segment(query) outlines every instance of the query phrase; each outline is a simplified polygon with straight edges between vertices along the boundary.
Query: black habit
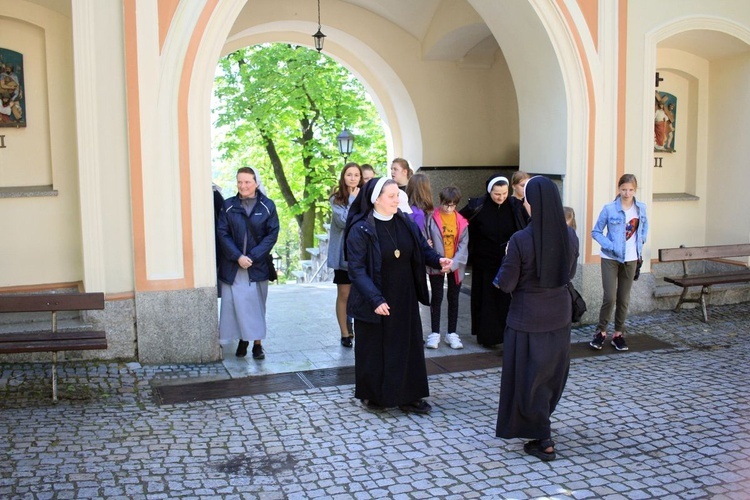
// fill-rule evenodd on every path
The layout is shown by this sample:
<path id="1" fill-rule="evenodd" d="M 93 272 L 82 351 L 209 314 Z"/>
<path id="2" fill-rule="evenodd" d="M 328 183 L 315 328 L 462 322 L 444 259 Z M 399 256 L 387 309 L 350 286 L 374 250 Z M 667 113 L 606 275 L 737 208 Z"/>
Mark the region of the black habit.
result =
<path id="1" fill-rule="evenodd" d="M 531 225 L 513 235 L 508 246 L 508 252 L 496 278 L 497 285 L 505 291 L 513 293 L 505 337 L 499 409 L 496 430 L 497 438 L 524 438 L 545 440 L 551 437 L 550 418 L 564 390 L 569 370 L 572 305 L 566 285 L 575 273 L 578 254 L 578 238 L 574 231 L 566 226 L 556 186 L 549 179 L 535 178 L 534 183 L 527 184 L 527 198 L 531 203 L 540 193 L 528 194 L 537 184 L 543 184 L 544 199 L 535 200 L 537 205 L 532 204 Z"/>
<path id="2" fill-rule="evenodd" d="M 490 346 L 503 343 L 506 320 L 510 304 L 510 295 L 494 287 L 492 282 L 502 263 L 510 237 L 521 228 L 516 212 L 523 208 L 516 199 L 510 196 L 500 205 L 496 204 L 488 193 L 484 198 L 482 205 L 475 214 L 469 213 L 471 209 L 461 211 L 462 215 L 470 217 L 469 230 L 471 273 L 471 333 L 477 337 L 479 345 Z"/>
<path id="3" fill-rule="evenodd" d="M 355 340 L 355 397 L 385 407 L 408 405 L 429 396 L 422 332 L 418 303 L 429 304 L 425 265 L 440 268 L 440 256 L 429 245 L 414 222 L 400 211 L 389 220 L 380 220 L 374 217 L 371 197 L 378 179 L 372 179 L 361 189 L 350 210 L 345 239 L 348 270 L 352 285 L 347 305 L 347 313 L 354 318 Z M 386 316 L 376 314 L 374 310 L 385 301 L 390 308 L 390 314 Z"/>

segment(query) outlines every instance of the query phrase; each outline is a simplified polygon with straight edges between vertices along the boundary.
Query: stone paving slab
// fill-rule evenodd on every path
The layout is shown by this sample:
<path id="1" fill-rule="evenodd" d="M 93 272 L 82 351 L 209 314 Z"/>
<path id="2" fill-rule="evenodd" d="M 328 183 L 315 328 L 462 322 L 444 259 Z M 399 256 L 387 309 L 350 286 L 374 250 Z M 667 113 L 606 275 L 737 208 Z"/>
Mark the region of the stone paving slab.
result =
<path id="1" fill-rule="evenodd" d="M 750 304 L 713 307 L 709 325 L 698 321 L 692 311 L 654 313 L 631 318 L 630 330 L 658 337 L 677 346 L 671 349 L 572 360 L 570 380 L 552 422 L 559 459 L 546 464 L 522 453 L 522 440 L 504 440 L 493 437 L 501 369 L 495 368 L 436 375 L 430 378 L 432 413 L 428 416 L 407 415 L 397 410 L 371 414 L 353 400 L 353 386 L 347 385 L 165 406 L 154 404 L 151 384 L 154 379 L 181 380 L 228 376 L 222 363 L 202 365 L 142 366 L 136 363 L 69 363 L 60 368 L 61 401 L 57 406 L 50 403 L 48 366 L 33 364 L 0 364 L 0 498 L 405 498 L 598 498 L 619 499 L 750 498 L 750 453 L 746 444 L 750 436 Z M 573 341 L 584 341 L 593 334 L 592 326 L 575 329 Z"/>

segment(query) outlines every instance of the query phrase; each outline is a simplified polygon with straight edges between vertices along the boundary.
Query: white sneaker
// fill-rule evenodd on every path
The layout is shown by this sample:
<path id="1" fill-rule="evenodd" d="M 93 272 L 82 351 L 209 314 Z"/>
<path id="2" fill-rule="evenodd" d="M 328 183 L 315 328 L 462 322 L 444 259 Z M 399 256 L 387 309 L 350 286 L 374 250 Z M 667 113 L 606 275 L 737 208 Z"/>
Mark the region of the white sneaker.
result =
<path id="1" fill-rule="evenodd" d="M 425 342 L 425 347 L 429 349 L 436 349 L 439 347 L 440 339 L 440 334 L 434 332 L 429 335 L 428 336 Z"/>
<path id="2" fill-rule="evenodd" d="M 462 349 L 463 345 L 457 333 L 448 333 L 445 337 L 445 342 L 449 344 L 452 349 Z"/>

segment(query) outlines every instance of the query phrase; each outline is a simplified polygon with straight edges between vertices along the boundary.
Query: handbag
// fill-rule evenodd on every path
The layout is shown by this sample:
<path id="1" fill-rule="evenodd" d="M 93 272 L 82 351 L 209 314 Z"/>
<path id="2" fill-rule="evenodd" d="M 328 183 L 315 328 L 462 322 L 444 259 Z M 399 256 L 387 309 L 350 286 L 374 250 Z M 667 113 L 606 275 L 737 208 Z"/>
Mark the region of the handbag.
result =
<path id="1" fill-rule="evenodd" d="M 269 254 L 267 257 L 267 263 L 269 271 L 269 281 L 276 281 L 278 278 L 278 274 L 274 264 L 273 257 Z"/>
<path id="2" fill-rule="evenodd" d="M 634 275 L 633 281 L 637 281 L 639 278 L 641 273 L 641 269 L 643 262 L 642 258 L 637 259 L 636 269 Z"/>
<path id="3" fill-rule="evenodd" d="M 587 307 L 585 301 L 578 291 L 574 287 L 572 283 L 568 283 L 567 287 L 571 297 L 572 305 L 572 322 L 576 323 L 580 321 L 583 315 L 587 310 Z"/>

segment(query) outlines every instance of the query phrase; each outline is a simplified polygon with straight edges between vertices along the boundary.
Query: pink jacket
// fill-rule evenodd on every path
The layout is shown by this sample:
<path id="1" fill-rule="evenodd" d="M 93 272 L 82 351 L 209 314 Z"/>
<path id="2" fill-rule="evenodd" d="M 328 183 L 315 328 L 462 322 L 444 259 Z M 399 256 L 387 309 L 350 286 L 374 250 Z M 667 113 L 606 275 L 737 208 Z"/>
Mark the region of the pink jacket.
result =
<path id="1" fill-rule="evenodd" d="M 457 283 L 461 283 L 464 279 L 468 255 L 468 248 L 469 238 L 468 227 L 469 223 L 467 219 L 457 212 L 456 213 L 458 237 L 456 243 L 451 270 L 455 273 L 455 279 Z M 440 212 L 437 208 L 427 222 L 427 233 L 433 247 L 438 254 L 445 255 L 445 249 L 443 243 L 443 232 L 442 221 L 440 216 Z M 440 274 L 439 270 L 427 267 L 428 274 Z"/>

